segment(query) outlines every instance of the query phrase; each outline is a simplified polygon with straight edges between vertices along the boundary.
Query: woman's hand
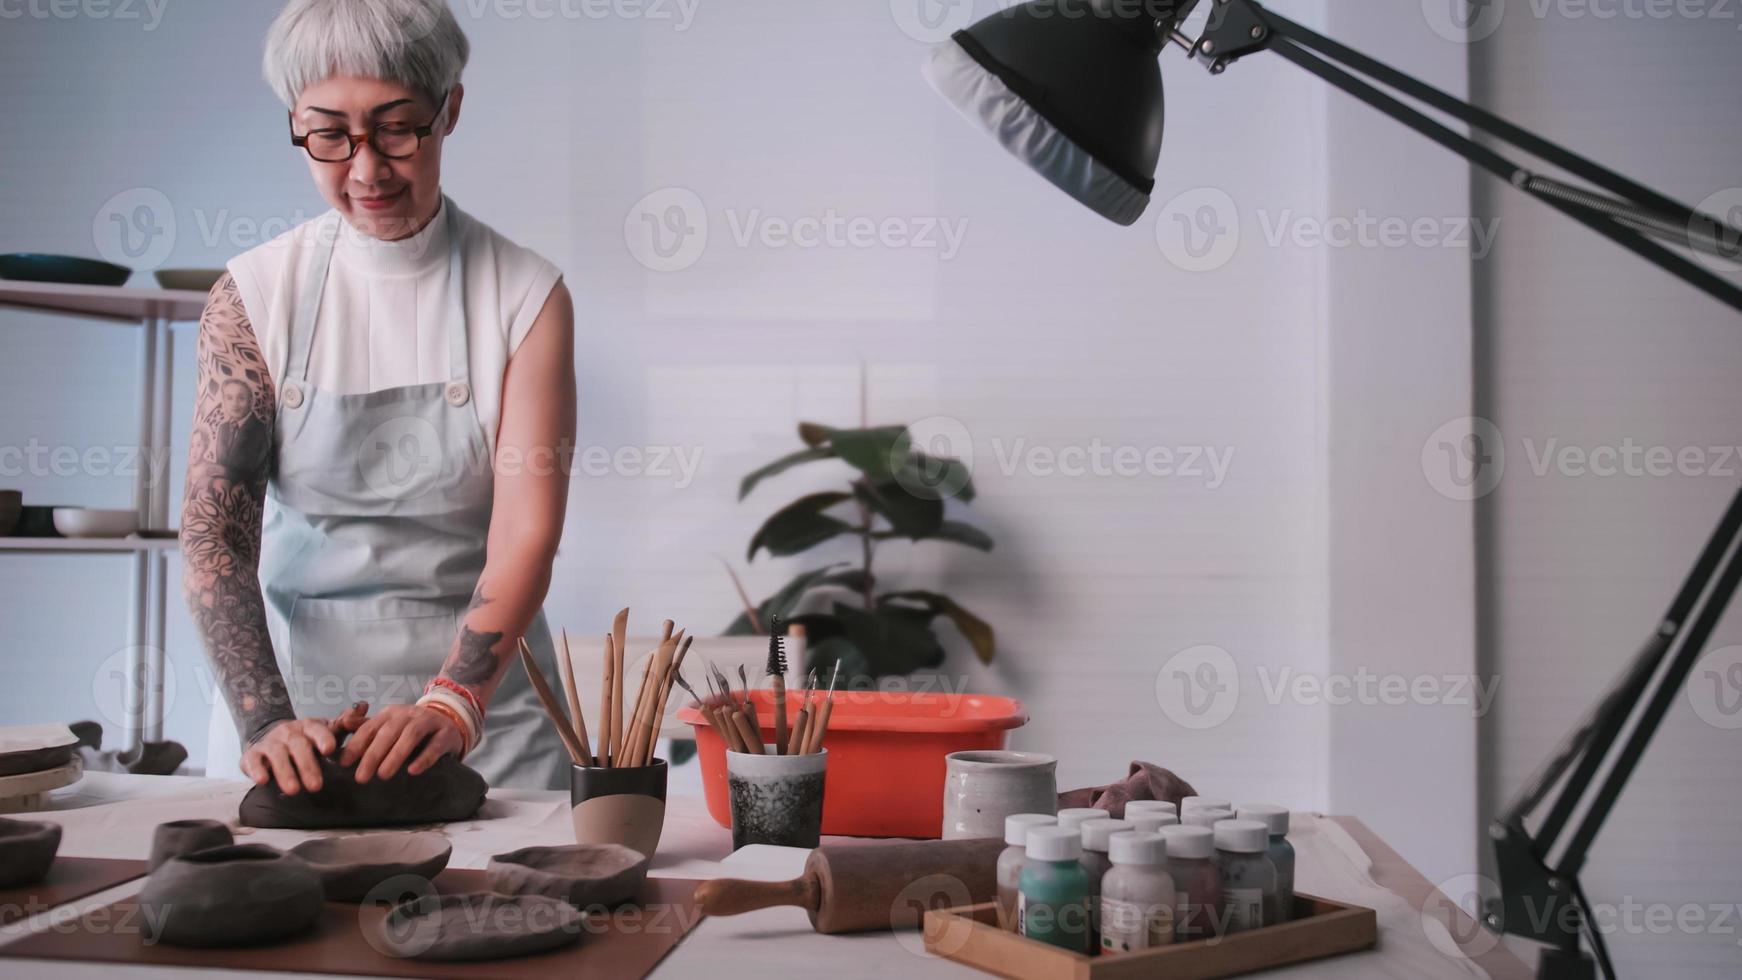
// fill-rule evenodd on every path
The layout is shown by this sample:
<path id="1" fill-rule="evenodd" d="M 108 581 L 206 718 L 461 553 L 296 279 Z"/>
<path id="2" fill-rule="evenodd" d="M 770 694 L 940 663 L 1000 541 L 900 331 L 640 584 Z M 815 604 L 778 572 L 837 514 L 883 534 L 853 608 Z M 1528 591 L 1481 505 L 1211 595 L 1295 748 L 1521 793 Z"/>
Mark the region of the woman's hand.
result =
<path id="1" fill-rule="evenodd" d="M 344 733 L 354 731 L 363 724 L 368 705 L 360 701 L 336 719 L 296 719 L 281 721 L 271 726 L 243 751 L 239 768 L 258 786 L 275 779 L 284 795 L 295 795 L 304 790 L 316 792 L 323 788 L 318 757 L 332 755 Z"/>
<path id="2" fill-rule="evenodd" d="M 413 777 L 422 773 L 447 754 L 460 754 L 464 747 L 464 736 L 451 719 L 435 709 L 416 705 L 389 705 L 362 723 L 347 743 L 340 757 L 341 766 L 356 765 L 355 778 L 358 783 L 365 783 L 378 776 L 386 780 L 396 775 L 402 767 Z"/>

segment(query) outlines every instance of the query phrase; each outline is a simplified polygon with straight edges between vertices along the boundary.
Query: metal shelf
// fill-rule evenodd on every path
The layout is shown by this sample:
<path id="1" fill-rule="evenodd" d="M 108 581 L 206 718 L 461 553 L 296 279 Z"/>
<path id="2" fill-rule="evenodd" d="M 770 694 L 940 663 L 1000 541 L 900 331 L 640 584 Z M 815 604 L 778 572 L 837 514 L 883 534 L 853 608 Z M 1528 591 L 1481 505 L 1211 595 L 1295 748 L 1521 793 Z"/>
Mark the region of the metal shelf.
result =
<path id="1" fill-rule="evenodd" d="M 179 538 L 150 538 L 130 536 L 122 538 L 0 537 L 0 554 L 7 553 L 39 554 L 46 553 L 82 553 L 119 554 L 139 552 L 167 552 L 179 549 Z"/>

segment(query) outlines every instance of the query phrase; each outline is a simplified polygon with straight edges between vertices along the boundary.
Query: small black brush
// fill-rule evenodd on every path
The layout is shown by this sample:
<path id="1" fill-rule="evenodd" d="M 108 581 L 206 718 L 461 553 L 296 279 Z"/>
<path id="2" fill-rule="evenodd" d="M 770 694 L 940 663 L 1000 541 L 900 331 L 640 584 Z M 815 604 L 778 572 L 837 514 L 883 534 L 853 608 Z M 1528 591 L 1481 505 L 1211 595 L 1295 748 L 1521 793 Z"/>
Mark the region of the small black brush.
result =
<path id="1" fill-rule="evenodd" d="M 788 722 L 784 675 L 787 668 L 781 621 L 778 616 L 771 616 L 769 648 L 765 670 L 772 679 L 772 694 L 775 716 L 775 745 L 778 754 L 787 754 Z"/>

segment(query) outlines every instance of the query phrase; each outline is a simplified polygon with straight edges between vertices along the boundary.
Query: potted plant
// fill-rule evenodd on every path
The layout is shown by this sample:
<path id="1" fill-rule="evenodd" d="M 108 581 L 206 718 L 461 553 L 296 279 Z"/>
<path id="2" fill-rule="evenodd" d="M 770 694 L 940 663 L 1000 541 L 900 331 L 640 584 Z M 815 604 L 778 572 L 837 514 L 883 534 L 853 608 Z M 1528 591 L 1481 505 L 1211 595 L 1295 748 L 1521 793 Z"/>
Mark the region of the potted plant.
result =
<path id="1" fill-rule="evenodd" d="M 805 447 L 751 472 L 740 482 L 740 502 L 765 480 L 801 464 L 832 460 L 846 463 L 852 474 L 846 488 L 812 493 L 791 502 L 769 516 L 750 539 L 746 560 L 754 561 L 761 552 L 780 557 L 796 555 L 843 536 L 859 538 L 860 562 L 834 564 L 803 571 L 761 603 L 752 603 L 733 573 L 746 609 L 726 630 L 727 635 L 760 634 L 773 617 L 804 626 L 808 638 L 806 661 L 799 669 L 826 677 L 838 662 L 841 686 L 866 686 L 879 678 L 940 665 L 946 654 L 933 628 L 940 616 L 952 622 L 984 664 L 993 662 L 996 634 L 989 624 L 946 595 L 916 588 L 879 592 L 873 567 L 878 545 L 897 539 L 938 542 L 991 551 L 994 541 L 978 527 L 948 518 L 948 501 L 969 504 L 976 495 L 967 466 L 957 459 L 930 455 L 916 448 L 906 425 L 845 429 L 801 422 L 797 432 Z"/>

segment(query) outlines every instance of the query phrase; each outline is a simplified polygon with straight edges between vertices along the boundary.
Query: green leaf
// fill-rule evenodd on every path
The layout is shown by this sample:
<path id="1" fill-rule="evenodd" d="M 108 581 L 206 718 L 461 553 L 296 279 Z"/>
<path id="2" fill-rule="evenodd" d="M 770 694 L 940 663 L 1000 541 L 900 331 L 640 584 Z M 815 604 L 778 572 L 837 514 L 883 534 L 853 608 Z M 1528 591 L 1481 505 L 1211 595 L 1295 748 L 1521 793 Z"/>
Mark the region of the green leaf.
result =
<path id="1" fill-rule="evenodd" d="M 832 458 L 835 452 L 825 447 L 812 447 L 789 454 L 752 472 L 741 480 L 739 498 L 740 502 L 764 479 L 778 474 L 803 463 Z"/>
<path id="2" fill-rule="evenodd" d="M 860 569 L 847 567 L 843 562 L 822 568 L 800 573 L 779 590 L 757 606 L 758 619 L 764 624 L 771 622 L 772 616 L 777 615 L 790 622 L 791 616 L 805 597 L 814 591 L 826 588 L 841 588 L 861 593 L 866 587 L 869 577 Z M 748 614 L 741 612 L 727 629 L 724 635 L 754 635 L 758 632 L 753 628 Z"/>
<path id="3" fill-rule="evenodd" d="M 847 690 L 868 685 L 875 677 L 865 656 L 850 640 L 843 636 L 835 636 L 807 646 L 804 668 L 805 672 L 816 671 L 822 685 L 826 687 L 838 662 L 841 670 L 835 680 L 837 690 Z"/>
<path id="4" fill-rule="evenodd" d="M 896 475 L 897 482 L 911 494 L 918 497 L 942 500 L 953 498 L 969 504 L 975 497 L 976 493 L 968 466 L 960 460 L 947 457 L 935 457 L 913 449 Z"/>
<path id="5" fill-rule="evenodd" d="M 835 454 L 867 475 L 872 483 L 882 483 L 893 479 L 897 470 L 906 460 L 910 451 L 911 439 L 905 426 L 888 426 L 865 429 L 835 430 L 831 433 L 829 444 Z"/>
<path id="6" fill-rule="evenodd" d="M 815 448 L 822 446 L 828 442 L 835 431 L 834 428 L 811 422 L 800 422 L 798 428 L 799 437 L 806 445 Z"/>
<path id="7" fill-rule="evenodd" d="M 917 540 L 934 534 L 943 522 L 944 504 L 941 499 L 929 499 L 912 495 L 895 481 L 874 485 L 856 480 L 853 487 L 855 497 L 887 520 L 896 531 L 906 537 Z"/>
<path id="8" fill-rule="evenodd" d="M 954 521 L 945 521 L 931 537 L 936 540 L 950 541 L 988 552 L 994 549 L 994 542 L 985 532 L 971 525 Z"/>
<path id="9" fill-rule="evenodd" d="M 888 593 L 879 597 L 879 603 L 907 600 L 920 603 L 933 613 L 947 616 L 972 646 L 978 659 L 983 663 L 990 665 L 994 659 L 996 645 L 995 632 L 991 625 L 946 596 L 925 590 L 908 590 Z"/>
<path id="10" fill-rule="evenodd" d="M 945 653 L 929 627 L 933 614 L 928 611 L 891 606 L 882 606 L 871 612 L 837 602 L 833 610 L 843 626 L 844 635 L 863 655 L 873 676 L 910 674 L 917 669 L 940 664 Z"/>
<path id="11" fill-rule="evenodd" d="M 746 559 L 753 561 L 758 550 L 767 549 L 771 555 L 782 556 L 796 554 L 849 530 L 850 525 L 820 512 L 851 497 L 845 492 L 824 492 L 804 496 L 771 515 L 751 539 Z"/>

